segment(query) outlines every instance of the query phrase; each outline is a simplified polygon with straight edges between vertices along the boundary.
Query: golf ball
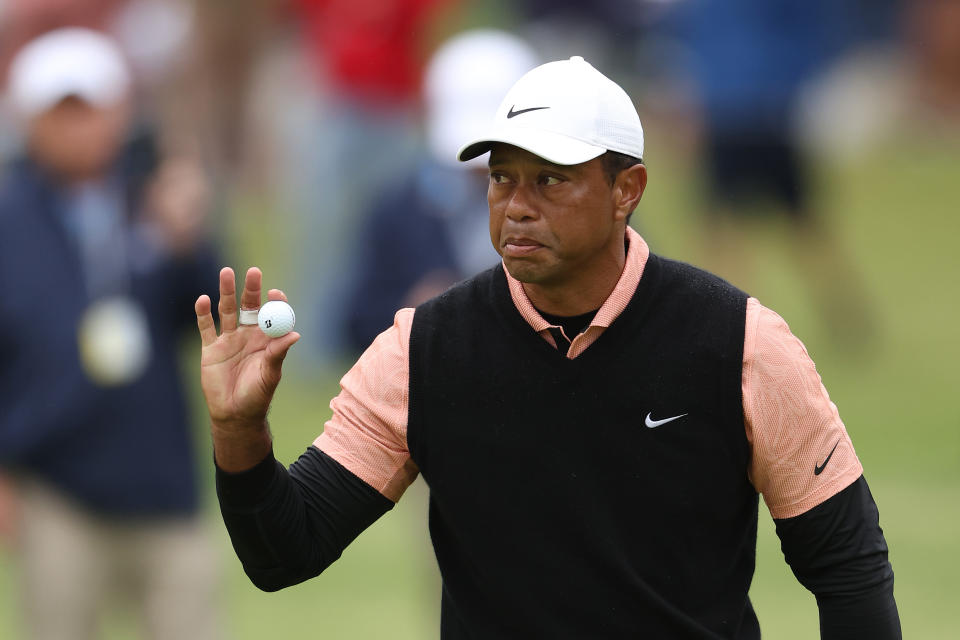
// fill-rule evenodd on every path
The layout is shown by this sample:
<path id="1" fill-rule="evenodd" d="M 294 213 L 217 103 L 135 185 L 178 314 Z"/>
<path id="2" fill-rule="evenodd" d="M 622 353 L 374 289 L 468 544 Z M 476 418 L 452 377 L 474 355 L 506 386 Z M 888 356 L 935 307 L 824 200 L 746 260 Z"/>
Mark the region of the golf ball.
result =
<path id="1" fill-rule="evenodd" d="M 262 305 L 258 314 L 258 324 L 261 330 L 267 335 L 273 338 L 280 337 L 290 332 L 295 327 L 295 314 L 292 308 L 288 303 L 278 300 L 271 300 Z"/>

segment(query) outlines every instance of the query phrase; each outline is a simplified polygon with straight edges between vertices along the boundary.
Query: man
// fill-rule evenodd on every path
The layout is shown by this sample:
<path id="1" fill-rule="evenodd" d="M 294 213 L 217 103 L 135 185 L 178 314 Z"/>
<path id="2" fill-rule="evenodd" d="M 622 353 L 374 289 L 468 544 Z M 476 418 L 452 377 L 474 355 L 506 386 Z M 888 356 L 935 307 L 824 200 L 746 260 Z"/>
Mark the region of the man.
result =
<path id="1" fill-rule="evenodd" d="M 857 40 L 857 33 L 869 20 L 857 12 L 875 16 L 884 12 L 874 5 L 858 11 L 858 3 L 828 0 L 781 0 L 773 12 L 765 0 L 691 0 L 671 4 L 666 12 L 668 29 L 689 53 L 690 75 L 700 102 L 689 110 L 701 114 L 697 128 L 702 132 L 704 189 L 702 237 L 706 253 L 722 274 L 741 283 L 756 280 L 758 261 L 747 240 L 758 225 L 782 217 L 788 258 L 808 289 L 813 306 L 826 321 L 826 330 L 837 346 L 851 353 L 864 350 L 876 333 L 876 314 L 870 312 L 870 295 L 849 254 L 829 223 L 830 213 L 814 198 L 814 170 L 803 148 L 810 149 L 808 136 L 798 134 L 798 123 L 811 82 Z"/>
<path id="2" fill-rule="evenodd" d="M 17 324 L 0 333 L 0 530 L 13 538 L 26 636 L 38 640 L 93 639 L 107 602 L 118 597 L 137 608 L 144 631 L 157 640 L 216 637 L 214 549 L 199 510 L 193 437 L 177 359 L 180 340 L 194 319 L 187 304 L 210 285 L 217 260 L 201 229 L 207 201 L 205 183 L 191 162 L 165 162 L 155 171 L 126 152 L 132 112 L 132 80 L 121 51 L 109 38 L 84 28 L 54 30 L 28 43 L 14 56 L 6 94 L 24 131 L 25 154 L 11 166 L 0 188 L 0 281 L 9 293 L 0 300 L 0 314 Z"/>
<path id="3" fill-rule="evenodd" d="M 423 94 L 426 150 L 395 180 L 376 192 L 372 206 L 361 215 L 361 229 L 352 252 L 341 321 L 348 345 L 360 354 L 391 321 L 398 308 L 416 306 L 464 279 L 500 261 L 487 236 L 488 213 L 485 195 L 489 178 L 485 157 L 461 164 L 455 157 L 463 141 L 485 133 L 491 115 L 514 82 L 539 63 L 529 44 L 511 33 L 489 29 L 464 31 L 449 39 L 434 53 L 426 69 Z"/>
<path id="4" fill-rule="evenodd" d="M 654 255 L 626 222 L 646 188 L 641 121 L 625 92 L 579 57 L 532 69 L 505 95 L 490 134 L 460 149 L 461 161 L 490 151 L 490 232 L 504 262 L 416 308 L 402 310 L 344 378 L 324 432 L 288 471 L 274 460 L 265 415 L 286 353 L 299 335 L 268 340 L 254 328 L 238 325 L 233 272 L 220 272 L 222 335 L 217 336 L 206 295 L 195 304 L 203 345 L 202 382 L 210 410 L 221 508 L 236 550 L 255 585 L 272 591 L 320 573 L 358 533 L 391 507 L 419 472 L 430 486 L 430 529 L 443 580 L 441 629 L 443 638 L 758 638 L 761 633 L 747 594 L 754 568 L 758 491 L 763 493 L 795 575 L 818 596 L 823 638 L 899 638 L 890 566 L 876 508 L 847 434 L 802 345 L 777 315 L 713 275 Z M 262 275 L 253 268 L 247 272 L 240 307 L 250 309 L 260 305 Z"/>

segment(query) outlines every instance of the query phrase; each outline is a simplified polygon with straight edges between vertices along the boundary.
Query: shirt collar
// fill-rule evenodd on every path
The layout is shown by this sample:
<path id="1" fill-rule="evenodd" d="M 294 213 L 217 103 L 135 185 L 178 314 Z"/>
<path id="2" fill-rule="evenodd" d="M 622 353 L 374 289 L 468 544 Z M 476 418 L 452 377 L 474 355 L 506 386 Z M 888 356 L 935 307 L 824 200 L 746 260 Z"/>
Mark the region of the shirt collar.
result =
<path id="1" fill-rule="evenodd" d="M 639 283 L 649 256 L 649 247 L 640 235 L 631 228 L 627 226 L 626 235 L 628 245 L 624 268 L 614 289 L 599 309 L 590 326 L 608 327 L 623 312 L 633 295 Z M 532 328 L 538 333 L 553 327 L 536 310 L 523 289 L 522 283 L 511 276 L 504 265 L 504 270 L 513 302 L 521 315 Z"/>

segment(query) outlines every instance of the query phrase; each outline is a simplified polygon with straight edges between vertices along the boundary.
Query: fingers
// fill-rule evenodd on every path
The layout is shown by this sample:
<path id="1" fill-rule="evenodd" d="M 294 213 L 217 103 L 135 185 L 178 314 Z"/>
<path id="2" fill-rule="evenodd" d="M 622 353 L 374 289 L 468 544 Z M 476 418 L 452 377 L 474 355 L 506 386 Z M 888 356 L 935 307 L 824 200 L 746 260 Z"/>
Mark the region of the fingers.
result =
<path id="1" fill-rule="evenodd" d="M 237 304 L 236 285 L 234 271 L 229 267 L 224 267 L 220 272 L 220 298 L 218 308 L 222 331 L 226 333 L 236 330 L 238 325 L 237 316 L 238 309 Z M 246 273 L 240 304 L 240 309 L 257 309 L 261 306 L 262 272 L 258 267 L 250 267 Z M 203 315 L 209 314 L 209 298 L 202 296 L 207 302 L 197 301 L 198 325 L 201 329 L 201 335 L 205 345 L 208 336 L 203 334 L 207 324 L 206 320 Z M 287 297 L 281 290 L 271 289 L 268 293 L 269 299 L 286 301 Z M 213 338 L 216 339 L 215 328 Z M 211 326 L 213 321 L 209 318 Z"/>
<path id="2" fill-rule="evenodd" d="M 246 309 L 256 309 L 260 307 L 261 302 L 262 273 L 258 267 L 250 267 L 246 272 L 244 288 L 241 301 L 241 308 Z"/>
<path id="3" fill-rule="evenodd" d="M 217 338 L 216 328 L 211 313 L 211 301 L 208 295 L 201 295 L 197 300 L 195 304 L 195 310 L 197 317 L 197 322 L 201 338 L 202 347 L 208 346 L 214 343 Z"/>
<path id="4" fill-rule="evenodd" d="M 235 275 L 232 269 L 224 266 L 220 273 L 220 290 L 219 313 L 221 321 L 222 332 L 229 332 L 237 329 L 237 301 Z M 256 309 L 260 307 L 262 276 L 260 269 L 256 267 L 250 267 L 247 271 L 240 303 L 240 307 L 244 309 Z"/>
<path id="5" fill-rule="evenodd" d="M 237 313 L 236 290 L 235 278 L 233 270 L 229 267 L 224 267 L 220 272 L 219 277 L 220 297 L 218 306 L 218 310 L 222 331 L 227 332 L 235 330 L 237 326 Z"/>

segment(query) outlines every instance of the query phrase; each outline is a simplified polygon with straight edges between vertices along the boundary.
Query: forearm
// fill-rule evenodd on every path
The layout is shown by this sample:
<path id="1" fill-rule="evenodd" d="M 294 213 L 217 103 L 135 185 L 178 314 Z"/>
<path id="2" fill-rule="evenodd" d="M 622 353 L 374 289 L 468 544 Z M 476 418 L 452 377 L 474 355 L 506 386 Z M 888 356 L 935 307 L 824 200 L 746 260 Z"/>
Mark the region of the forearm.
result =
<path id="1" fill-rule="evenodd" d="M 288 471 L 274 459 L 271 451 L 254 467 L 241 474 L 230 474 L 221 469 L 217 470 L 217 491 L 223 517 L 235 550 L 252 582 L 264 591 L 274 591 L 303 581 L 317 575 L 339 557 L 346 546 L 362 531 L 393 506 L 391 502 L 319 450 L 310 447 Z"/>
<path id="2" fill-rule="evenodd" d="M 889 640 L 902 638 L 897 608 L 893 593 L 894 574 L 888 559 L 887 545 L 880 527 L 877 508 L 863 476 L 853 484 L 815 508 L 797 517 L 775 521 L 785 556 L 799 581 L 816 596 L 820 614 L 821 637 L 825 640 L 861 638 L 865 640 Z"/>
<path id="3" fill-rule="evenodd" d="M 893 592 L 893 579 L 891 574 L 890 579 L 871 590 L 864 593 L 854 594 L 848 593 L 817 596 L 822 640 L 846 640 L 856 638 L 885 640 L 902 638 L 898 611 Z"/>

